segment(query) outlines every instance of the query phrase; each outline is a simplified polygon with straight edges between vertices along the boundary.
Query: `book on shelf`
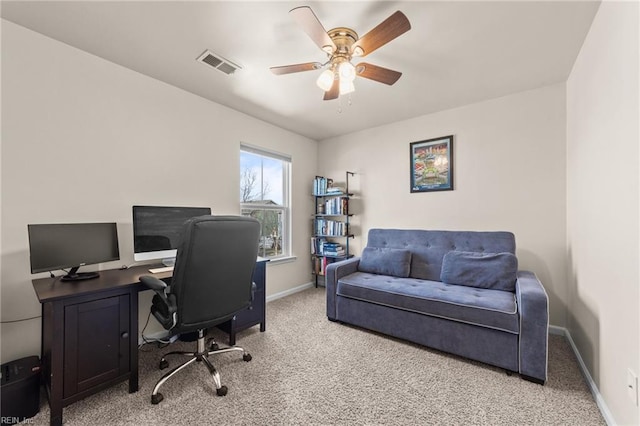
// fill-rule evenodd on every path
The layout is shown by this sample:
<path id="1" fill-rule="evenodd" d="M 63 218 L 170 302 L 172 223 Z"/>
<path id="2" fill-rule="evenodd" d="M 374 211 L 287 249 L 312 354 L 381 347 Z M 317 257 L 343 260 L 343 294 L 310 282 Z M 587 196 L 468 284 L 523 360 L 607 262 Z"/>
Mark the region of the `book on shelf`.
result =
<path id="1" fill-rule="evenodd" d="M 325 237 L 311 237 L 311 254 L 319 256 L 325 256 L 338 257 L 343 256 L 347 253 L 344 248 L 341 244 L 327 241 Z"/>
<path id="2" fill-rule="evenodd" d="M 327 195 L 328 191 L 332 186 L 333 180 L 320 176 L 316 176 L 314 180 L 313 187 L 313 195 Z"/>
<path id="3" fill-rule="evenodd" d="M 319 257 L 314 259 L 314 274 L 317 275 L 324 276 L 326 272 L 326 269 L 329 264 L 333 263 L 338 260 L 325 257 Z"/>
<path id="4" fill-rule="evenodd" d="M 326 191 L 328 194 L 345 193 L 344 187 L 338 186 L 327 187 Z"/>
<path id="5" fill-rule="evenodd" d="M 325 238 L 321 237 L 311 237 L 311 250 L 312 254 L 320 254 L 322 253 L 324 249 L 324 245 L 327 242 Z"/>
<path id="6" fill-rule="evenodd" d="M 330 195 L 341 194 L 346 192 L 345 187 L 336 185 L 335 187 L 333 184 L 333 179 L 327 178 L 320 176 L 316 176 L 313 182 L 312 194 L 317 196 Z"/>
<path id="7" fill-rule="evenodd" d="M 324 214 L 331 215 L 344 215 L 348 214 L 348 198 L 344 197 L 333 198 L 329 199 L 324 202 L 324 207 L 322 210 Z"/>
<path id="8" fill-rule="evenodd" d="M 348 226 L 345 222 L 330 220 L 322 218 L 316 218 L 314 226 L 314 233 L 318 235 L 331 236 L 348 236 Z"/>
<path id="9" fill-rule="evenodd" d="M 315 259 L 314 269 L 314 273 L 317 275 L 325 275 L 326 268 L 327 264 L 327 258 L 324 257 L 320 257 Z"/>

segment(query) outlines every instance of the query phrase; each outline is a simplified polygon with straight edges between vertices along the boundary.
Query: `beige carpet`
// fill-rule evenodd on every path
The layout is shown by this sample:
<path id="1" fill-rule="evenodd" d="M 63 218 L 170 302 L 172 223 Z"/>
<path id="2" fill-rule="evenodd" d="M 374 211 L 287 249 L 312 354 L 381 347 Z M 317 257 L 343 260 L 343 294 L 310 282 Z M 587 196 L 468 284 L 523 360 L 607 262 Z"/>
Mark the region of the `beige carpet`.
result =
<path id="1" fill-rule="evenodd" d="M 329 322 L 325 315 L 324 288 L 308 290 L 267 304 L 267 332 L 260 333 L 257 326 L 240 334 L 238 342 L 253 354 L 253 361 L 244 363 L 239 353 L 220 355 L 213 360 L 230 392 L 224 397 L 218 397 L 206 368 L 198 363 L 191 366 L 163 386 L 164 401 L 154 407 L 150 403 L 150 393 L 155 383 L 164 373 L 156 368 L 162 353 L 192 344 L 178 343 L 161 350 L 148 345 L 140 350 L 140 390 L 134 394 L 128 394 L 126 382 L 64 408 L 65 425 L 164 425 L 183 424 L 308 425 L 378 424 L 403 425 L 601 425 L 605 423 L 580 373 L 574 356 L 564 337 L 550 336 L 548 384 L 541 386 L 522 380 L 517 375 L 507 376 L 503 370 L 345 325 Z M 35 424 L 48 424 L 49 412 L 47 402 L 43 401 L 41 412 L 31 420 Z M 227 335 L 215 332 L 221 338 Z"/>

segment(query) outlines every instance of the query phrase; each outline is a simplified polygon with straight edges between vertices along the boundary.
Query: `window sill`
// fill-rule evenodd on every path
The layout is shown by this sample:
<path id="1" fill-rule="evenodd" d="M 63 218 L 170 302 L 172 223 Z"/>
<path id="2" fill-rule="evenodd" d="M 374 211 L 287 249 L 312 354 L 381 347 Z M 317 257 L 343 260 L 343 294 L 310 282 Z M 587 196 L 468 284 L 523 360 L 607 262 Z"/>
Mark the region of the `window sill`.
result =
<path id="1" fill-rule="evenodd" d="M 278 264 L 282 264 L 294 262 L 298 259 L 297 258 L 296 256 L 284 256 L 286 257 L 271 258 L 267 264 L 268 265 Z"/>

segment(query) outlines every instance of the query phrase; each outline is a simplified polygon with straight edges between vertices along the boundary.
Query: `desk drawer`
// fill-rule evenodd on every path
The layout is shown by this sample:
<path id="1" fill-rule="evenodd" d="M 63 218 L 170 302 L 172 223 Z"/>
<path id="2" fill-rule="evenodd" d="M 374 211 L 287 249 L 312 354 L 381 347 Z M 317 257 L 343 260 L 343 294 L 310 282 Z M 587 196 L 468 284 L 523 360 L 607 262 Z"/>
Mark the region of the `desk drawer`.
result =
<path id="1" fill-rule="evenodd" d="M 254 295 L 254 301 L 251 307 L 241 312 L 236 315 L 236 328 L 245 328 L 250 326 L 255 325 L 263 321 L 265 311 L 264 304 L 265 297 L 263 292 L 256 291 Z"/>

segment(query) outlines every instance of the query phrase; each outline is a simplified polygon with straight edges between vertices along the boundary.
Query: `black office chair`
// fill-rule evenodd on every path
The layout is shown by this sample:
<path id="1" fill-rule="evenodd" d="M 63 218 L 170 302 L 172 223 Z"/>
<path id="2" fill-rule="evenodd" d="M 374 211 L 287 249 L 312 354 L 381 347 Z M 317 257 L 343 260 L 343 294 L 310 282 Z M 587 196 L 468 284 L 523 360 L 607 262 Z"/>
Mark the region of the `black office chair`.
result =
<path id="1" fill-rule="evenodd" d="M 224 396 L 227 392 L 227 387 L 222 385 L 219 373 L 208 359 L 210 355 L 233 351 L 242 351 L 244 361 L 251 361 L 251 356 L 243 348 L 234 346 L 220 349 L 214 341 L 207 350 L 204 336 L 207 329 L 232 319 L 235 314 L 247 308 L 252 303 L 253 291 L 252 277 L 257 257 L 260 231 L 260 223 L 253 218 L 238 216 L 202 216 L 186 221 L 182 233 L 182 242 L 178 248 L 171 286 L 152 276 L 141 276 L 140 281 L 157 293 L 152 300 L 151 312 L 154 316 L 172 336 L 182 333 L 197 332 L 197 352 L 171 352 L 164 355 L 160 362 L 160 369 L 168 368 L 167 356 L 177 354 L 192 357 L 163 376 L 154 387 L 151 398 L 152 405 L 162 401 L 163 395 L 157 391 L 172 376 L 195 361 L 202 361 L 213 377 L 217 395 Z"/>

